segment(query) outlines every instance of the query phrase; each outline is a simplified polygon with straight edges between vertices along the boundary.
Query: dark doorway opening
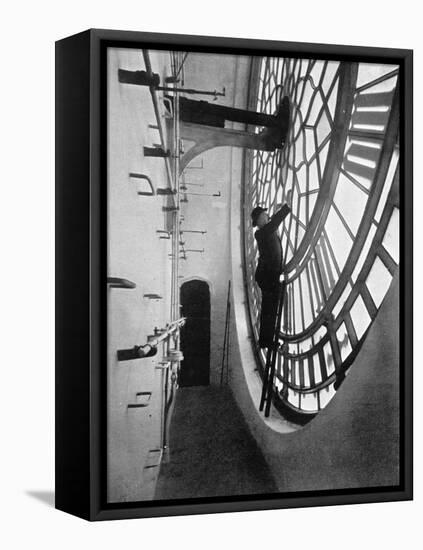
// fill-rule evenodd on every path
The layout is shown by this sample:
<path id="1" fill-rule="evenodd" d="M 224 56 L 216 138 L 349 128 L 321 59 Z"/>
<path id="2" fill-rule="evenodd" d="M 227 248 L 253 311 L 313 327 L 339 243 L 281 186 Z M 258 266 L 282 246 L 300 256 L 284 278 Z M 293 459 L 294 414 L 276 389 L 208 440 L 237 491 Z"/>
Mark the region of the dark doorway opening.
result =
<path id="1" fill-rule="evenodd" d="M 185 358 L 181 363 L 179 386 L 198 386 L 209 385 L 210 377 L 210 291 L 207 283 L 200 280 L 191 280 L 182 284 L 180 292 L 180 301 L 182 308 L 181 314 L 187 319 L 185 325 L 181 328 L 180 337 L 181 349 Z"/>

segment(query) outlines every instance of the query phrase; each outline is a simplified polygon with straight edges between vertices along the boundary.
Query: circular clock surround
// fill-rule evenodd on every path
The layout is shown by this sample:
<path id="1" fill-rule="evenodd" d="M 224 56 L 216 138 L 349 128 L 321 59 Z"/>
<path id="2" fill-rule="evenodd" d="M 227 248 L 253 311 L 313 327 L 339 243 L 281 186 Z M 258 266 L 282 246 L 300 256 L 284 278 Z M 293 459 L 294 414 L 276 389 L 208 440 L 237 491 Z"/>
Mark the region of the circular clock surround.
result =
<path id="1" fill-rule="evenodd" d="M 326 406 L 341 385 L 361 346 L 397 270 L 399 261 L 399 219 L 398 68 L 393 66 L 281 58 L 254 58 L 251 66 L 249 108 L 270 114 L 275 113 L 282 97 L 287 96 L 290 102 L 291 122 L 285 147 L 271 152 L 247 150 L 245 154 L 242 213 L 245 288 L 254 347 L 260 371 L 264 368 L 265 352 L 258 347 L 258 325 L 261 294 L 253 278 L 258 255 L 249 213 L 255 205 L 267 206 L 271 215 L 292 189 L 292 215 L 285 220 L 279 231 L 285 258 L 285 278 L 287 285 L 275 379 L 275 403 L 283 415 L 301 424 L 307 422 Z"/>

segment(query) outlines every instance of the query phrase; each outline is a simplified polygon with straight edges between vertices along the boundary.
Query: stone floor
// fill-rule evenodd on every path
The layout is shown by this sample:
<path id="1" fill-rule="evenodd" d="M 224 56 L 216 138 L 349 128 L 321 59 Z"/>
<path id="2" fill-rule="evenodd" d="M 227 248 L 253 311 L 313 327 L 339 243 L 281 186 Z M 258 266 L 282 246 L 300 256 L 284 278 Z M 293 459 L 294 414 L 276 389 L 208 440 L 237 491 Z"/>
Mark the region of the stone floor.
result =
<path id="1" fill-rule="evenodd" d="M 187 498 L 255 494 L 276 492 L 277 490 L 268 467 L 258 447 L 248 429 L 229 388 L 208 386 L 202 387 L 179 388 L 170 430 L 170 461 L 162 464 L 156 489 L 155 499 Z"/>

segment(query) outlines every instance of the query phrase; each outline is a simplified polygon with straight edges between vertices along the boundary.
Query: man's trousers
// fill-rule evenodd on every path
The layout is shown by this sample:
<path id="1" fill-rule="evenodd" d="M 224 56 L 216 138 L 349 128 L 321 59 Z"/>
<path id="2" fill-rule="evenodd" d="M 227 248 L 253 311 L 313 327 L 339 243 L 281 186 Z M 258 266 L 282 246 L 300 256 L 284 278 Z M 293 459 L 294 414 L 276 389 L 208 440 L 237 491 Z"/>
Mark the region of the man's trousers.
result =
<path id="1" fill-rule="evenodd" d="M 270 290 L 265 290 L 261 289 L 262 299 L 260 319 L 259 344 L 261 348 L 271 346 L 273 342 L 278 306 L 279 290 L 279 285 L 277 284 Z"/>

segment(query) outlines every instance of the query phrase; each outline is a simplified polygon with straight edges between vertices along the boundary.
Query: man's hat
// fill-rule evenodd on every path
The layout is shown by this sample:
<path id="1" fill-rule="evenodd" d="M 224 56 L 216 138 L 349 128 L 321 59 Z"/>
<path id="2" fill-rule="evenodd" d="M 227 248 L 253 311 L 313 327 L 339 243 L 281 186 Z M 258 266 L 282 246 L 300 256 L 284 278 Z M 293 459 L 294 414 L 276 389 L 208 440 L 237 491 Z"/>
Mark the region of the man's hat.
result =
<path id="1" fill-rule="evenodd" d="M 261 213 L 262 213 L 268 210 L 267 209 L 262 207 L 258 206 L 254 208 L 251 213 L 252 225 L 255 226 L 256 226 L 256 224 L 257 220 Z"/>

